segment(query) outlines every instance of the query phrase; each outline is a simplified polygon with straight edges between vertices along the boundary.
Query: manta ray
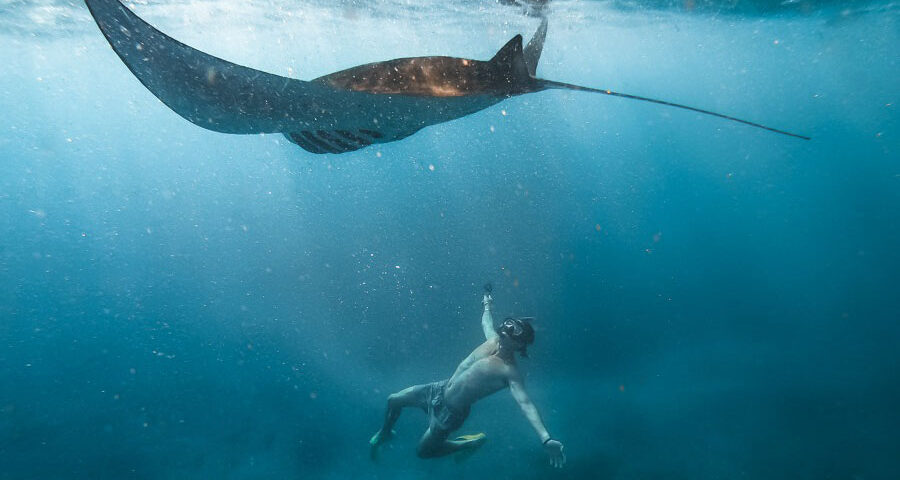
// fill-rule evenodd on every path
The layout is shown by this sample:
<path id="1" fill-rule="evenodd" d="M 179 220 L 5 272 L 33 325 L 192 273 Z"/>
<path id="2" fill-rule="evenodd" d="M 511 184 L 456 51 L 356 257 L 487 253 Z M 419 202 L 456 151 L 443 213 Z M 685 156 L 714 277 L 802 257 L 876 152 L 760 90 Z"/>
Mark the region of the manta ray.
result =
<path id="1" fill-rule="evenodd" d="M 547 32 L 546 17 L 525 47 L 521 35 L 514 36 L 488 61 L 442 56 L 401 58 L 357 66 L 307 81 L 279 76 L 232 63 L 200 51 L 171 38 L 143 20 L 117 0 L 85 0 L 92 16 L 117 55 L 144 86 L 173 111 L 190 122 L 212 131 L 235 134 L 281 133 L 291 142 L 314 154 L 336 154 L 403 139 L 428 126 L 450 121 L 482 110 L 511 97 L 551 89 L 578 90 L 650 102 L 715 116 L 805 140 L 810 138 L 718 113 L 660 100 L 537 78 L 535 74 Z"/>

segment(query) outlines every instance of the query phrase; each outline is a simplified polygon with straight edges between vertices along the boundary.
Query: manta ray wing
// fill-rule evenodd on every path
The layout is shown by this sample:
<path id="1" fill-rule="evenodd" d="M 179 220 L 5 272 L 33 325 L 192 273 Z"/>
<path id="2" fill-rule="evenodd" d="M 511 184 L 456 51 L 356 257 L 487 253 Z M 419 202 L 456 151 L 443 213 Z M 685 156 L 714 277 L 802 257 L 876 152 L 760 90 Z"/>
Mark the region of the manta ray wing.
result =
<path id="1" fill-rule="evenodd" d="M 262 133 L 283 131 L 286 126 L 307 120 L 315 96 L 321 96 L 322 88 L 305 82 L 271 74 L 234 64 L 194 49 L 169 37 L 142 20 L 117 0 L 85 0 L 88 8 L 113 49 L 135 76 L 156 96 L 174 111 L 191 122 L 208 129 L 226 133 Z"/>
<path id="2" fill-rule="evenodd" d="M 192 123 L 213 131 L 236 134 L 283 133 L 294 143 L 314 153 L 337 153 L 354 150 L 375 143 L 382 143 L 405 137 L 423 127 L 417 124 L 379 127 L 377 119 L 394 110 L 411 111 L 416 107 L 401 99 L 335 89 L 325 85 L 282 77 L 232 63 L 197 50 L 173 39 L 148 24 L 116 0 L 85 0 L 99 27 L 117 54 L 142 84 L 171 109 Z M 316 140 L 298 140 L 293 133 L 312 132 Z M 354 137 L 349 139 L 337 132 L 346 132 Z"/>
<path id="3" fill-rule="evenodd" d="M 192 123 L 213 131 L 237 134 L 282 133 L 293 143 L 312 153 L 345 153 L 373 144 L 392 142 L 406 137 L 427 126 L 464 116 L 498 102 L 501 98 L 490 95 L 479 95 L 462 98 L 435 98 L 376 94 L 337 88 L 320 81 L 310 82 L 287 78 L 238 65 L 205 53 L 179 42 L 153 27 L 116 0 L 85 0 L 93 17 L 115 52 L 143 85 L 172 110 Z"/>
<path id="4" fill-rule="evenodd" d="M 546 37 L 548 22 L 547 17 L 543 17 L 542 21 L 538 29 L 533 36 L 524 49 L 524 57 L 527 67 L 529 75 L 532 77 L 536 77 L 536 71 Z"/>

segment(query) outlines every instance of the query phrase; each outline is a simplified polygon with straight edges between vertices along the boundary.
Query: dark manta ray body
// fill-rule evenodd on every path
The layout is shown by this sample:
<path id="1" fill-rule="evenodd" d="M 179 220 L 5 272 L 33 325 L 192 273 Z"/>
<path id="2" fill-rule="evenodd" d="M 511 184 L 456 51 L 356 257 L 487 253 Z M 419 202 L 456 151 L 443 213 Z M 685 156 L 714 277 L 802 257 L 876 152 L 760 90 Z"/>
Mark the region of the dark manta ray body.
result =
<path id="1" fill-rule="evenodd" d="M 174 111 L 192 123 L 217 132 L 241 134 L 282 133 L 292 142 L 313 153 L 344 153 L 378 143 L 386 143 L 404 138 L 427 126 L 452 120 L 484 109 L 512 96 L 555 88 L 589 91 L 664 104 L 724 118 L 795 137 L 804 137 L 720 114 L 657 100 L 539 79 L 534 77 L 546 33 L 546 19 L 524 49 L 521 35 L 514 36 L 489 62 L 451 57 L 426 57 L 404 58 L 362 65 L 307 81 L 286 78 L 241 66 L 204 53 L 170 38 L 141 19 L 117 0 L 85 0 L 88 8 L 114 50 L 136 77 L 156 96 Z"/>

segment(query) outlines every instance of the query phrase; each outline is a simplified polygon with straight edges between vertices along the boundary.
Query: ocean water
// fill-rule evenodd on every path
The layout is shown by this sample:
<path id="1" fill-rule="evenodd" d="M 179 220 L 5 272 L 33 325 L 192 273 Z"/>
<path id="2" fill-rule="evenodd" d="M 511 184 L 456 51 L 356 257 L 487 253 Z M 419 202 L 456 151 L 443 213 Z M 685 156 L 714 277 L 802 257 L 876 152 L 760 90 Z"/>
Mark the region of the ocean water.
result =
<path id="1" fill-rule="evenodd" d="M 471 116 L 427 128 L 406 139 L 341 155 L 311 155 L 276 135 L 240 136 L 210 132 L 184 121 L 154 98 L 118 60 L 81 2 L 2 0 L 0 18 L 0 479 L 460 479 L 896 479 L 900 473 L 900 287 L 900 121 L 900 9 L 894 1 L 558 1 L 547 5 L 485 1 L 142 1 L 129 4 L 138 15 L 186 44 L 243 65 L 303 80 L 370 61 L 439 54 L 486 60 L 517 32 L 529 38 L 544 14 L 550 21 L 539 77 L 686 103 L 812 136 L 804 141 L 685 111 L 589 93 L 552 91 L 512 98 Z M 496 315 L 535 315 L 536 341 L 522 365 L 527 387 L 552 435 L 565 443 L 568 465 L 552 470 L 536 437 L 506 390 L 476 404 L 461 433 L 487 432 L 488 442 L 466 461 L 417 459 L 414 448 L 426 425 L 421 411 L 406 411 L 397 425 L 397 437 L 374 463 L 369 458 L 367 439 L 380 427 L 387 394 L 410 385 L 444 379 L 482 339 L 480 293 L 485 281 L 493 281 Z"/>

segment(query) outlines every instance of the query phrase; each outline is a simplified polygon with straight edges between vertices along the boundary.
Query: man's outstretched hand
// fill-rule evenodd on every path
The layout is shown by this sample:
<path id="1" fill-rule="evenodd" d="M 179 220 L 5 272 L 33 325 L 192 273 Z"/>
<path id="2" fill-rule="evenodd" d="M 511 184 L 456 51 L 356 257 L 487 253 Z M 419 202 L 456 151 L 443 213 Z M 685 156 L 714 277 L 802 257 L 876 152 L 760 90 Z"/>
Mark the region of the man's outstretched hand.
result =
<path id="1" fill-rule="evenodd" d="M 544 448 L 550 459 L 551 465 L 557 468 L 562 468 L 566 461 L 566 458 L 564 452 L 564 447 L 562 443 L 556 440 L 550 439 L 544 444 Z"/>
<path id="2" fill-rule="evenodd" d="M 482 303 L 485 307 L 489 307 L 492 304 L 493 300 L 490 294 L 486 293 L 483 297 Z"/>

